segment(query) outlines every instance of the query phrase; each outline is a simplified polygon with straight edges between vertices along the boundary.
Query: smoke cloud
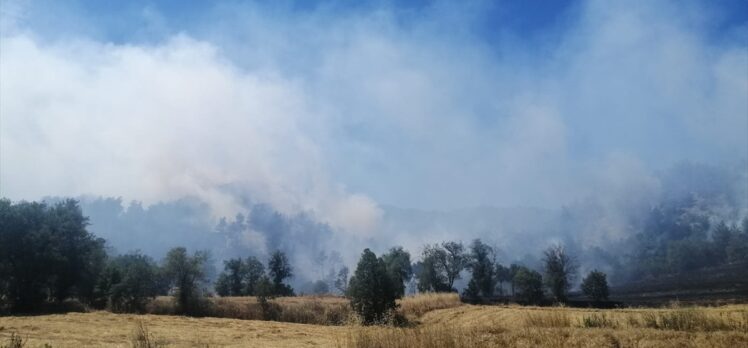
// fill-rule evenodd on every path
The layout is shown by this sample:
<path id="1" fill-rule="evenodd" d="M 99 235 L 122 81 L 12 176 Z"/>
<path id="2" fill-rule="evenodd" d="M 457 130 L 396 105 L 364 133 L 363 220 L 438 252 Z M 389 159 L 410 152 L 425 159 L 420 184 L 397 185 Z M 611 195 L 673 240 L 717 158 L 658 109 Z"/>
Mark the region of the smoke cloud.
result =
<path id="1" fill-rule="evenodd" d="M 748 25 L 744 22 L 721 28 L 723 13 L 705 3 L 685 5 L 666 1 L 644 1 L 632 3 L 582 2 L 570 7 L 546 32 L 520 40 L 500 26 L 493 31 L 477 30 L 487 4 L 459 5 L 436 2 L 414 10 L 382 4 L 350 9 L 330 4 L 309 9 L 253 4 L 215 5 L 185 23 L 145 5 L 130 18 L 141 25 L 126 38 L 107 36 L 101 24 L 72 9 L 61 11 L 57 20 L 46 21 L 39 8 L 52 4 L 3 1 L 0 56 L 0 195 L 14 199 L 91 194 L 141 201 L 147 206 L 192 197 L 206 204 L 212 224 L 265 203 L 286 216 L 305 216 L 330 228 L 332 246 L 343 240 L 417 248 L 425 242 L 447 239 L 493 238 L 499 244 L 554 239 L 541 224 L 559 207 L 589 204 L 600 208 L 595 227 L 588 225 L 575 236 L 593 246 L 630 233 L 629 212 L 648 208 L 663 194 L 662 174 L 678 162 L 690 161 L 719 166 L 738 166 L 738 184 L 745 177 L 748 154 Z M 474 214 L 501 216 L 514 208 L 522 219 L 494 218 L 479 227 Z M 250 227 L 244 232 L 251 245 L 266 239 Z M 454 216 L 444 223 L 432 222 L 440 214 Z M 745 211 L 745 195 L 734 204 Z M 426 215 L 431 224 L 416 223 Z"/>

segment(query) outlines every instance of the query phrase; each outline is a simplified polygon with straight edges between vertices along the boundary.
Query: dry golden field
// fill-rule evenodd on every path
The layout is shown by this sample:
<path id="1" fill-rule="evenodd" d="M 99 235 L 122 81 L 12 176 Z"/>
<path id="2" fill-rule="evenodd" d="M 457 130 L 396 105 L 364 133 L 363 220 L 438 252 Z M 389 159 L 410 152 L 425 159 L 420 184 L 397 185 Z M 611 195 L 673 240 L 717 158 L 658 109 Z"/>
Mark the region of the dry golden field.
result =
<path id="1" fill-rule="evenodd" d="M 748 347 L 748 305 L 735 305 L 716 307 L 676 307 L 661 309 L 621 309 L 607 310 L 505 306 L 477 306 L 461 304 L 454 295 L 424 295 L 401 300 L 401 313 L 411 321 L 411 327 L 404 328 L 382 327 L 363 327 L 350 320 L 344 325 L 317 325 L 237 319 L 197 318 L 163 315 L 135 315 L 100 312 L 20 317 L 0 317 L 0 347 L 8 343 L 12 334 L 18 334 L 26 343 L 25 347 L 97 347 L 133 347 L 140 322 L 149 331 L 148 336 L 156 346 L 177 347 L 431 347 L 729 347 Z M 343 299 L 290 298 L 276 300 L 286 306 L 302 308 L 342 304 Z M 252 299 L 224 299 L 241 304 Z"/>

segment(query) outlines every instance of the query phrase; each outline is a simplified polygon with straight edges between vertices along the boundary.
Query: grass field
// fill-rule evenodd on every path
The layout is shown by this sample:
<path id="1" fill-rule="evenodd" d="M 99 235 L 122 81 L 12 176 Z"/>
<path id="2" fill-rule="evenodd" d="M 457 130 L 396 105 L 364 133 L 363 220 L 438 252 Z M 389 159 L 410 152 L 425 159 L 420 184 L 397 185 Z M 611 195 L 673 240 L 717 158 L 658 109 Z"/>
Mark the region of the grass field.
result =
<path id="1" fill-rule="evenodd" d="M 100 312 L 20 317 L 0 317 L 0 347 L 7 343 L 12 334 L 20 335 L 28 347 L 42 347 L 46 344 L 52 347 L 132 347 L 140 324 L 148 330 L 148 337 L 159 346 L 178 347 L 475 347 L 729 347 L 748 347 L 748 305 L 735 305 L 716 307 L 678 307 L 659 309 L 626 309 L 600 310 L 552 307 L 478 306 L 460 304 L 454 295 L 429 295 L 404 299 L 401 304 L 401 311 L 413 324 L 406 328 L 380 327 L 363 327 L 351 322 L 344 325 L 318 325 L 236 319 L 196 318 L 162 315 L 135 315 Z M 342 299 L 297 298 L 281 300 L 292 306 L 338 306 Z M 239 303 L 252 299 L 227 299 Z"/>

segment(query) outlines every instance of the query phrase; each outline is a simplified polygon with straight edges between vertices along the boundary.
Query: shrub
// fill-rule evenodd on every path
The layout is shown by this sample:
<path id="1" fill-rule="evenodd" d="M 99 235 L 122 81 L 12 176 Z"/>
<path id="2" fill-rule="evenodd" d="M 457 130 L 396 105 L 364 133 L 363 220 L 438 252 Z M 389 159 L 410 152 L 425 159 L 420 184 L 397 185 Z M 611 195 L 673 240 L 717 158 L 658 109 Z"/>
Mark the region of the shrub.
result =
<path id="1" fill-rule="evenodd" d="M 584 316 L 582 319 L 582 327 L 589 328 L 615 328 L 618 326 L 616 322 L 607 316 L 603 313 L 593 313 L 588 316 Z"/>

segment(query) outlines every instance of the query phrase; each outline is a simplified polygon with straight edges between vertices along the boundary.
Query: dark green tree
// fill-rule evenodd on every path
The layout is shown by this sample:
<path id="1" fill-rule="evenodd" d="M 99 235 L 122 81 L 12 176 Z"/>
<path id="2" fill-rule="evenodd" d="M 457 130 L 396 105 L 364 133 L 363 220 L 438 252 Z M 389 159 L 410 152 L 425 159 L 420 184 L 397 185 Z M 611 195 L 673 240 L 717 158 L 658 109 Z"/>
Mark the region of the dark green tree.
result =
<path id="1" fill-rule="evenodd" d="M 240 296 L 245 295 L 246 286 L 247 268 L 245 264 L 241 258 L 240 258 L 225 260 L 224 263 L 224 271 L 220 274 L 215 287 L 216 292 L 221 296 Z"/>
<path id="2" fill-rule="evenodd" d="M 595 301 L 607 300 L 608 298 L 609 292 L 606 274 L 596 270 L 592 270 L 583 280 L 581 286 L 582 292 L 587 296 L 591 298 Z"/>
<path id="3" fill-rule="evenodd" d="M 246 259 L 245 264 L 246 269 L 245 280 L 246 280 L 244 294 L 251 296 L 256 296 L 257 290 L 257 285 L 260 281 L 261 277 L 265 275 L 265 268 L 261 261 L 259 261 L 255 256 L 251 256 Z"/>
<path id="4" fill-rule="evenodd" d="M 109 305 L 112 311 L 119 312 L 144 312 L 147 303 L 156 297 L 158 290 L 158 286 L 157 282 L 158 272 L 156 263 L 149 257 L 138 253 L 121 255 L 113 259 L 108 266 L 109 270 L 107 273 L 110 277 Z M 111 277 L 112 273 L 116 276 Z"/>
<path id="5" fill-rule="evenodd" d="M 543 282 L 541 274 L 539 272 L 519 266 L 513 280 L 516 292 L 516 297 L 521 301 L 528 304 L 540 304 L 543 298 Z"/>
<path id="6" fill-rule="evenodd" d="M 396 297 L 397 293 L 383 260 L 376 257 L 376 255 L 367 248 L 363 252 L 353 276 L 350 281 L 348 292 L 351 299 L 351 307 L 358 313 L 362 319 L 363 323 L 368 324 L 383 322 L 387 314 L 391 311 L 396 308 Z"/>
<path id="7" fill-rule="evenodd" d="M 393 285 L 395 288 L 397 298 L 404 296 L 405 290 L 405 283 L 412 277 L 412 269 L 410 259 L 410 254 L 401 247 L 394 247 L 389 250 L 389 252 L 382 255 L 381 257 L 384 262 Z"/>
<path id="8" fill-rule="evenodd" d="M 468 289 L 478 289 L 478 296 L 485 298 L 489 298 L 493 295 L 498 279 L 495 272 L 496 271 L 494 259 L 495 254 L 493 248 L 481 242 L 480 239 L 475 239 L 472 243 L 470 249 L 470 258 L 469 267 L 473 276 L 468 284 Z M 474 291 L 463 294 L 466 296 L 470 295 L 475 296 Z"/>
<path id="9" fill-rule="evenodd" d="M 446 251 L 438 245 L 426 245 L 421 256 L 422 260 L 416 264 L 416 271 L 417 287 L 420 292 L 448 292 L 452 289 L 449 286 L 444 266 L 446 263 Z"/>
<path id="10" fill-rule="evenodd" d="M 288 285 L 284 283 L 285 280 L 293 276 L 292 268 L 285 253 L 276 250 L 271 256 L 268 265 L 268 273 L 273 284 L 274 288 L 274 295 L 279 296 L 293 296 L 293 289 Z"/>
<path id="11" fill-rule="evenodd" d="M 86 230 L 87 218 L 83 216 L 77 200 L 65 200 L 50 206 L 44 203 L 24 202 L 13 204 L 8 200 L 0 198 L 0 303 L 0 308 L 15 312 L 30 312 L 39 310 L 46 300 L 60 301 L 73 297 L 87 303 L 93 303 L 97 280 L 105 265 L 104 241 L 96 237 Z"/>

